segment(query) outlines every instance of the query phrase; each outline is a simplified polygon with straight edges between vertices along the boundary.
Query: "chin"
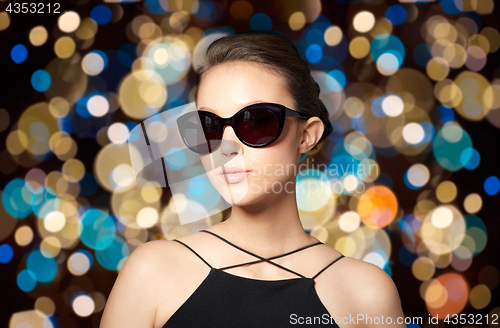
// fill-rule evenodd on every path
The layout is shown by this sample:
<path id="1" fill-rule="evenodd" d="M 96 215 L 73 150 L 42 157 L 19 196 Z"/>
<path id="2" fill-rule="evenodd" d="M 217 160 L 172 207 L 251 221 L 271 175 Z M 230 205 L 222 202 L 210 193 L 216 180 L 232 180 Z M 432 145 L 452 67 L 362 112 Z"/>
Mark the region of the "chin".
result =
<path id="1" fill-rule="evenodd" d="M 236 184 L 226 184 L 223 182 L 215 186 L 214 187 L 225 200 L 227 202 L 233 205 L 241 206 L 250 204 L 256 195 L 251 192 L 249 184 L 245 181 L 242 181 Z"/>
<path id="2" fill-rule="evenodd" d="M 228 203 L 234 206 L 244 206 L 249 205 L 255 202 L 259 198 L 266 194 L 262 188 L 260 193 L 251 184 L 251 180 L 248 178 L 237 183 L 227 183 L 214 173 L 209 173 L 208 176 L 214 188 L 221 196 Z"/>

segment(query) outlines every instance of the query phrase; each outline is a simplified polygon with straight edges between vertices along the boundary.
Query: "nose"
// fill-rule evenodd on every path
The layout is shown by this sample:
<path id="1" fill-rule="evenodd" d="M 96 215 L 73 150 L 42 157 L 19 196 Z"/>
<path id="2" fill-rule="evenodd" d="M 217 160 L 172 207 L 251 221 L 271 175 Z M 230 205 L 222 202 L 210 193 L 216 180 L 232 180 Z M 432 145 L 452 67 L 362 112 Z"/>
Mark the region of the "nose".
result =
<path id="1" fill-rule="evenodd" d="M 239 139 L 237 137 L 232 127 L 230 126 L 225 126 L 221 142 L 220 149 L 222 155 L 228 157 L 236 156 L 239 152 L 241 148 Z"/>

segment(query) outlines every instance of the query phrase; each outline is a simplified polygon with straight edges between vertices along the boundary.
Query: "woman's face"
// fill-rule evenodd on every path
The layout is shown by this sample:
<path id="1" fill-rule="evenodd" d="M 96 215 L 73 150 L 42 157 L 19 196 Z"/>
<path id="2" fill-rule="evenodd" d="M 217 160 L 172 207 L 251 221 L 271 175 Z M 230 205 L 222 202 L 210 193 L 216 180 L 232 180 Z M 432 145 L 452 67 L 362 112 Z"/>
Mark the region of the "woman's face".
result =
<path id="1" fill-rule="evenodd" d="M 285 192 L 295 193 L 295 178 L 301 153 L 311 149 L 303 140 L 303 129 L 297 118 L 286 118 L 284 129 L 278 140 L 269 146 L 261 148 L 254 148 L 246 146 L 239 140 L 231 126 L 225 126 L 221 144 L 213 153 L 200 156 L 211 183 L 229 204 L 241 206 L 252 204 L 263 200 L 270 201 Z M 223 118 L 230 117 L 244 107 L 252 103 L 267 102 L 278 103 L 295 110 L 292 97 L 287 92 L 281 78 L 255 63 L 241 62 L 233 62 L 219 65 L 211 69 L 204 77 L 198 88 L 197 109 L 213 112 Z M 220 165 L 213 168 L 213 163 L 224 163 L 224 169 L 241 168 L 250 172 L 241 181 L 242 175 L 219 176 L 223 169 Z"/>

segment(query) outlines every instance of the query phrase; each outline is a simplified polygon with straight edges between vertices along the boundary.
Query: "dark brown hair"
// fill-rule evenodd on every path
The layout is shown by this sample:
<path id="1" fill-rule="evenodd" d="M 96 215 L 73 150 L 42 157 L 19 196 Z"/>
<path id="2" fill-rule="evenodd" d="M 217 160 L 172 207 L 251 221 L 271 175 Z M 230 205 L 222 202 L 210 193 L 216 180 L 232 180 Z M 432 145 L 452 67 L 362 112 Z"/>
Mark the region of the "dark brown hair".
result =
<path id="1" fill-rule="evenodd" d="M 331 133 L 332 127 L 327 110 L 323 102 L 319 97 L 320 87 L 313 78 L 307 65 L 307 61 L 303 60 L 292 42 L 281 34 L 274 32 L 253 31 L 225 36 L 215 40 L 207 48 L 203 64 L 196 68 L 198 86 L 207 72 L 212 68 L 221 64 L 236 61 L 246 61 L 258 63 L 269 69 L 284 79 L 286 91 L 294 98 L 294 109 L 310 117 L 316 116 L 320 118 L 324 125 L 323 135 L 313 149 Z M 195 95 L 196 101 L 198 88 L 197 87 Z"/>

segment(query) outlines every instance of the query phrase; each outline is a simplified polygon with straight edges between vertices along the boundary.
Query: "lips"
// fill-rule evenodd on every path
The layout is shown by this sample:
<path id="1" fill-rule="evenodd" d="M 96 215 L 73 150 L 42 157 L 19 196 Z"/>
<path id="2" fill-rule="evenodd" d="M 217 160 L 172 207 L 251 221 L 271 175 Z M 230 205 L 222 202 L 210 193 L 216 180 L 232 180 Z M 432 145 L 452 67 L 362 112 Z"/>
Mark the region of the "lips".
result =
<path id="1" fill-rule="evenodd" d="M 232 183 L 237 183 L 245 179 L 251 172 L 251 171 L 236 167 L 231 167 L 233 168 L 228 168 L 220 171 L 219 175 L 225 182 Z"/>
<path id="2" fill-rule="evenodd" d="M 246 170 L 242 168 L 236 167 L 232 167 L 230 168 L 225 168 L 221 169 L 220 174 L 229 174 L 240 173 L 251 172 L 248 170 Z"/>

